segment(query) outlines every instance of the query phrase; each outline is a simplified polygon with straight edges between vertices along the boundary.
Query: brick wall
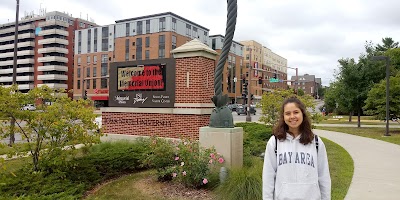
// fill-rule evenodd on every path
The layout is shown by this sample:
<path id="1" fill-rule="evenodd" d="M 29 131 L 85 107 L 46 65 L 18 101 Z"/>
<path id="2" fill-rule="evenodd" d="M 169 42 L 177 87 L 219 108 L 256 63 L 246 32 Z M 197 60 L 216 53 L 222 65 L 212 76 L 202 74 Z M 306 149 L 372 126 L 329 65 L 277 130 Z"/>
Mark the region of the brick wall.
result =
<path id="1" fill-rule="evenodd" d="M 182 58 L 176 59 L 176 92 L 175 103 L 212 103 L 211 99 L 214 93 L 214 67 L 215 61 L 204 57 L 193 57 L 191 58 Z M 187 87 L 187 72 L 189 72 L 189 87 Z"/>
<path id="2" fill-rule="evenodd" d="M 208 125 L 210 115 L 194 115 L 172 114 L 137 113 L 126 113 L 106 112 L 102 114 L 103 124 L 108 124 L 104 126 L 105 129 L 105 133 L 114 134 L 136 135 L 141 136 L 152 136 L 174 138 L 178 138 L 182 137 L 194 139 L 199 139 L 199 127 L 203 127 Z"/>

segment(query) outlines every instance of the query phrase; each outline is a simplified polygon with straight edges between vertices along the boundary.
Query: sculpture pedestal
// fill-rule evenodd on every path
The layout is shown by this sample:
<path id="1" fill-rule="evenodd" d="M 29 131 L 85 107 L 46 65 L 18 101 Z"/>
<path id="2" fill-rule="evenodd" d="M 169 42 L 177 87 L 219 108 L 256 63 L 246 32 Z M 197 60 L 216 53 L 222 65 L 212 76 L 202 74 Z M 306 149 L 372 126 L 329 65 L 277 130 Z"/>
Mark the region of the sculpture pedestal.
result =
<path id="1" fill-rule="evenodd" d="M 241 168 L 243 165 L 243 127 L 224 128 L 201 127 L 199 137 L 200 144 L 202 147 L 209 148 L 214 147 L 218 153 L 219 153 L 224 157 L 225 161 L 225 166 L 231 168 Z"/>

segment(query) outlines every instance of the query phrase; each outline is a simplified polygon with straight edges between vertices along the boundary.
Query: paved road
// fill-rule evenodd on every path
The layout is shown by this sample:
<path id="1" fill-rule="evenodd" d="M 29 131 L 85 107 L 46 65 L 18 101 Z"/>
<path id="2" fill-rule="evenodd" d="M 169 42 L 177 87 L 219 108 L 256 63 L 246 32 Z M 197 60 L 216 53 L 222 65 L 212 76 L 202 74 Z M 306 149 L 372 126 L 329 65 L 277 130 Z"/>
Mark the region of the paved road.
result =
<path id="1" fill-rule="evenodd" d="M 316 134 L 331 140 L 345 148 L 354 160 L 354 173 L 351 185 L 345 199 L 352 200 L 400 200 L 400 194 L 400 145 L 398 145 L 378 140 L 336 132 L 318 130 L 314 130 Z"/>

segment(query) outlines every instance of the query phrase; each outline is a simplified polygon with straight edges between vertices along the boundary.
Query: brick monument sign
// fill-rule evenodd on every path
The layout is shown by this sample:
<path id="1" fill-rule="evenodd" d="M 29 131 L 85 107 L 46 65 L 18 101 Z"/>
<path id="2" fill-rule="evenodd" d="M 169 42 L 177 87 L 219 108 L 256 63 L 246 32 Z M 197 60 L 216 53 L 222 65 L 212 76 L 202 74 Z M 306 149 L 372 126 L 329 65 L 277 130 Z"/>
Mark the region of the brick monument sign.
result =
<path id="1" fill-rule="evenodd" d="M 172 138 L 178 138 L 183 137 L 195 139 L 199 139 L 199 127 L 208 126 L 214 105 L 210 99 L 214 94 L 213 86 L 216 52 L 198 40 L 195 39 L 171 51 L 175 58 L 164 59 L 133 61 L 112 63 L 110 67 L 109 107 L 102 108 L 102 123 L 104 127 L 104 132 L 108 139 L 127 139 L 131 136 L 154 136 Z"/>

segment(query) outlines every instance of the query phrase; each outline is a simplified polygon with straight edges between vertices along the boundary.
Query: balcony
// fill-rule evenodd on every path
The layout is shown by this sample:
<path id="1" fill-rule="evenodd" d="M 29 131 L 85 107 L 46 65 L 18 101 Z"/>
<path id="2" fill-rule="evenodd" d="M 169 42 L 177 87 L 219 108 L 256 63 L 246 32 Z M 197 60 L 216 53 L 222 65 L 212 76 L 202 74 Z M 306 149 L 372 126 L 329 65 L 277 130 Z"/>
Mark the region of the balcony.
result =
<path id="1" fill-rule="evenodd" d="M 34 64 L 34 60 L 33 58 L 29 58 L 27 59 L 19 59 L 17 60 L 17 64 Z M 13 60 L 10 60 L 6 61 L 0 61 L 0 66 L 6 66 L 13 65 Z"/>
<path id="2" fill-rule="evenodd" d="M 47 66 L 38 66 L 38 71 L 61 71 L 66 72 L 68 71 L 68 67 L 66 66 L 53 65 L 49 65 Z M 0 72 L 1 74 L 1 70 Z"/>
<path id="3" fill-rule="evenodd" d="M 31 41 L 27 41 L 29 42 L 22 42 L 17 44 L 18 49 L 19 48 L 24 47 L 29 47 L 29 46 L 33 47 L 35 46 L 35 42 Z M 9 44 L 7 45 L 2 45 L 0 46 L 0 50 L 13 49 L 14 49 L 14 44 Z"/>
<path id="4" fill-rule="evenodd" d="M 54 34 L 58 35 L 67 36 L 69 35 L 68 31 L 57 29 L 49 29 L 51 30 L 46 30 L 40 31 L 38 35 L 40 36 L 51 35 L 56 35 Z"/>
<path id="5" fill-rule="evenodd" d="M 16 77 L 17 82 L 20 81 L 34 81 L 34 77 L 33 75 L 31 76 L 18 76 Z M 12 82 L 12 77 L 0 77 L 0 82 Z"/>
<path id="6" fill-rule="evenodd" d="M 68 89 L 68 85 L 67 84 L 55 83 L 47 83 L 45 84 L 39 84 L 36 86 L 40 87 L 44 85 L 46 85 L 52 89 Z"/>
<path id="7" fill-rule="evenodd" d="M 57 20 L 48 20 L 44 22 L 41 22 L 37 25 L 40 27 L 44 27 L 57 25 L 65 27 L 69 27 L 69 23 Z"/>
<path id="8" fill-rule="evenodd" d="M 34 67 L 23 67 L 21 68 L 17 68 L 17 73 L 32 72 L 33 74 L 34 70 Z M 0 69 L 0 74 L 12 74 L 13 72 L 13 68 L 8 68 L 10 69 Z"/>
<path id="9" fill-rule="evenodd" d="M 34 55 L 34 50 L 25 50 L 23 51 L 19 51 L 17 52 L 17 56 L 33 55 L 32 56 Z M 2 53 L 0 54 L 0 58 L 10 58 L 12 57 L 13 59 L 14 53 L 15 52 L 9 52 L 7 53 Z"/>
<path id="10" fill-rule="evenodd" d="M 47 74 L 45 75 L 39 75 L 37 76 L 38 80 L 67 80 L 68 78 L 68 76 L 67 75 L 55 74 Z"/>
<path id="11" fill-rule="evenodd" d="M 51 53 L 55 52 L 57 53 L 68 54 L 68 49 L 64 48 L 56 47 L 49 47 L 47 48 L 42 48 L 38 49 L 38 53 L 42 54 L 45 53 Z"/>
<path id="12" fill-rule="evenodd" d="M 19 31 L 26 30 L 34 29 L 36 27 L 32 24 L 27 24 L 29 25 L 18 26 L 18 29 Z M 14 33 L 15 31 L 15 27 L 13 27 L 9 28 L 0 30 L 0 34 L 9 33 Z"/>
<path id="13" fill-rule="evenodd" d="M 38 62 L 44 63 L 49 62 L 53 62 L 51 61 L 66 63 L 68 62 L 68 58 L 64 57 L 54 56 L 48 56 L 46 57 L 40 57 L 38 58 Z"/>
<path id="14" fill-rule="evenodd" d="M 59 44 L 67 45 L 69 44 L 68 40 L 64 39 L 56 38 L 51 38 L 47 39 L 43 39 L 38 41 L 39 46 L 40 45 L 47 44 L 54 44 L 52 43 Z"/>
<path id="15" fill-rule="evenodd" d="M 34 84 L 19 84 L 18 87 L 19 90 L 29 90 L 34 88 Z M 4 87 L 11 87 L 11 85 L 4 85 Z"/>
<path id="16" fill-rule="evenodd" d="M 23 33 L 25 34 L 20 34 L 18 35 L 18 39 L 34 38 L 35 37 L 34 33 Z M 10 41 L 14 41 L 15 36 L 13 34 L 12 36 L 2 37 L 0 38 L 0 42 Z"/>

